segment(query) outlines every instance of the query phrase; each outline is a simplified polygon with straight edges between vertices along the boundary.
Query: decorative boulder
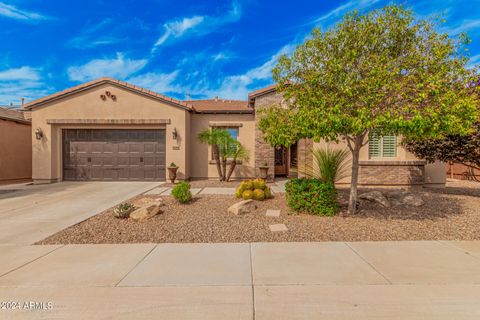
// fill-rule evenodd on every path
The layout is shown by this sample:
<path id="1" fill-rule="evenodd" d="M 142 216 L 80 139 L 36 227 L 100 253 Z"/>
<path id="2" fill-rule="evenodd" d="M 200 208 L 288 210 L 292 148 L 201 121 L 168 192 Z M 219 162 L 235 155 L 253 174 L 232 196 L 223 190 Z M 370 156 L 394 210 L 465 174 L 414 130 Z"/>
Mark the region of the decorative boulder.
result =
<path id="1" fill-rule="evenodd" d="M 257 207 L 254 201 L 255 200 L 248 199 L 250 200 L 244 200 L 237 203 L 236 203 L 228 208 L 227 212 L 236 215 L 240 215 L 248 213 L 253 212 Z"/>
<path id="2" fill-rule="evenodd" d="M 371 201 L 376 202 L 387 208 L 391 206 L 390 203 L 384 195 L 379 191 L 373 191 L 365 193 L 364 193 L 359 196 L 360 199 L 363 199 Z"/>
<path id="3" fill-rule="evenodd" d="M 151 218 L 161 213 L 160 206 L 162 205 L 159 203 L 154 203 L 138 209 L 134 211 L 130 214 L 130 218 L 134 219 L 135 220 L 142 220 L 146 219 Z"/>
<path id="4" fill-rule="evenodd" d="M 419 197 L 412 194 L 408 195 L 406 195 L 403 199 L 402 203 L 405 205 L 413 206 L 417 207 L 422 206 L 424 205 L 424 201 Z"/>
<path id="5" fill-rule="evenodd" d="M 393 206 L 402 205 L 406 205 L 418 207 L 424 205 L 424 202 L 421 197 L 416 195 L 411 192 L 404 190 L 394 190 L 387 193 L 386 192 L 386 196 L 392 204 Z"/>

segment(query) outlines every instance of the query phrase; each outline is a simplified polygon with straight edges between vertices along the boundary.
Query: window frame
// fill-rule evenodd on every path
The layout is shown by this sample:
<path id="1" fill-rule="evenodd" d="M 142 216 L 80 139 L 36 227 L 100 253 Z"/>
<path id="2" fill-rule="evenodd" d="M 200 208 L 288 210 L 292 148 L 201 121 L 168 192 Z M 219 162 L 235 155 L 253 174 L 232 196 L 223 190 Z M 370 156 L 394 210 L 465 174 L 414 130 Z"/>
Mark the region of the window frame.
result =
<path id="1" fill-rule="evenodd" d="M 394 159 L 398 157 L 398 139 L 397 135 L 390 135 L 380 136 L 373 132 L 369 134 L 368 149 L 368 159 Z M 394 151 L 391 154 L 387 153 L 385 146 L 386 145 Z M 379 144 L 375 148 L 375 152 L 373 152 L 372 143 Z M 385 141 L 385 138 L 389 139 L 394 138 L 390 141 Z M 393 143 L 393 148 L 388 145 L 392 145 Z"/>
<path id="2" fill-rule="evenodd" d="M 239 141 L 240 131 L 240 127 L 236 126 L 231 126 L 225 125 L 227 126 L 215 126 L 215 128 L 222 130 L 226 130 L 228 133 L 228 130 L 236 130 L 237 134 L 236 136 L 236 140 Z M 213 161 L 215 160 L 213 154 L 213 149 L 210 145 L 210 155 L 211 161 Z M 229 160 L 231 160 L 230 158 Z"/>

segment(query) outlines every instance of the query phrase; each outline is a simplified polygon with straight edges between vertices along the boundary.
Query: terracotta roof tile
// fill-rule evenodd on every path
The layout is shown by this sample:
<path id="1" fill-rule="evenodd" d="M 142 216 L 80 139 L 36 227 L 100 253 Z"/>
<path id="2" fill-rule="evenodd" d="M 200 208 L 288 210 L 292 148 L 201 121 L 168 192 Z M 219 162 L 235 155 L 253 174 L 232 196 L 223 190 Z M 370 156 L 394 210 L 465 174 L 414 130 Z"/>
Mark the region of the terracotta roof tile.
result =
<path id="1" fill-rule="evenodd" d="M 194 100 L 190 100 L 184 101 L 192 106 L 195 112 L 200 113 L 253 113 L 253 109 L 248 106 L 248 101 L 240 100 L 231 100 L 223 99 L 217 98 L 219 99 Z"/>
<path id="2" fill-rule="evenodd" d="M 277 84 L 272 84 L 272 85 L 265 87 L 249 93 L 248 95 L 248 99 L 250 100 L 262 95 L 268 93 L 272 92 L 276 90 Z"/>
<path id="3" fill-rule="evenodd" d="M 25 123 L 30 123 L 30 121 L 29 120 L 25 118 L 24 113 L 21 111 L 3 108 L 4 107 L 0 107 L 0 119 L 2 119 L 20 122 Z"/>

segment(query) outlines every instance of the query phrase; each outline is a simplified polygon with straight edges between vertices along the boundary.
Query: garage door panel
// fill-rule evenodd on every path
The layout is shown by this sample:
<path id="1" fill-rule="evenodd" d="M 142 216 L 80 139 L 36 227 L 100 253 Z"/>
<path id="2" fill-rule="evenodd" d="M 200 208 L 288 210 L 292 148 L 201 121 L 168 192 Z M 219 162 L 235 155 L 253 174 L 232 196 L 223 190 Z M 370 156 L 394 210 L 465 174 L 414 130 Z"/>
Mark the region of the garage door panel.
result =
<path id="1" fill-rule="evenodd" d="M 155 157 L 155 165 L 160 166 L 162 166 L 164 169 L 166 164 L 165 153 L 161 153 L 158 155 L 160 155 L 159 157 Z"/>
<path id="2" fill-rule="evenodd" d="M 155 153 L 155 143 L 145 143 L 143 147 L 144 147 L 143 152 L 146 153 Z"/>
<path id="3" fill-rule="evenodd" d="M 156 162 L 155 161 L 156 157 L 150 156 L 145 156 L 144 159 L 144 166 L 155 166 Z"/>
<path id="4" fill-rule="evenodd" d="M 63 156 L 64 180 L 165 180 L 165 130 L 139 130 L 117 129 L 64 129 L 63 134 Z"/>

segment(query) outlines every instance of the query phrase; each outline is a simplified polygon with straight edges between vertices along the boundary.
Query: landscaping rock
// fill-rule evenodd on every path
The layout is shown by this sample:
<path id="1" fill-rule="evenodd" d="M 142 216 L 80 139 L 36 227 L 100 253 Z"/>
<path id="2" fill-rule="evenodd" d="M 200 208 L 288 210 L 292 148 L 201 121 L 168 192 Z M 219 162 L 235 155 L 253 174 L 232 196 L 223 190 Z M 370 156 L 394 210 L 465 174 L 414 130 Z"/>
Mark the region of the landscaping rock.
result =
<path id="1" fill-rule="evenodd" d="M 134 219 L 135 220 L 142 220 L 154 217 L 155 216 L 160 213 L 161 213 L 160 206 L 162 205 L 158 202 L 138 209 L 134 211 L 130 214 L 130 218 Z"/>
<path id="2" fill-rule="evenodd" d="M 228 208 L 227 212 L 236 215 L 240 215 L 250 213 L 254 211 L 257 207 L 253 199 L 247 199 L 249 200 L 244 200 L 237 203 L 236 203 Z"/>
<path id="3" fill-rule="evenodd" d="M 388 199 L 392 204 L 393 206 L 402 205 L 406 205 L 418 207 L 424 205 L 424 202 L 421 197 L 416 195 L 411 192 L 404 190 L 395 190 L 387 193 L 386 195 Z"/>
<path id="4" fill-rule="evenodd" d="M 288 229 L 285 224 L 272 224 L 274 225 L 269 225 L 270 231 L 273 232 L 284 232 L 288 231 Z"/>
<path id="5" fill-rule="evenodd" d="M 412 194 L 411 194 L 404 197 L 402 202 L 403 204 L 417 207 L 422 206 L 424 205 L 424 201 L 419 197 Z"/>
<path id="6" fill-rule="evenodd" d="M 363 199 L 376 202 L 387 208 L 391 206 L 391 205 L 387 198 L 379 191 L 372 191 L 370 192 L 364 193 L 359 196 L 360 199 Z"/>
<path id="7" fill-rule="evenodd" d="M 267 217 L 279 217 L 280 215 L 280 210 L 267 209 L 266 214 Z"/>
<path id="8" fill-rule="evenodd" d="M 162 202 L 163 199 L 159 197 L 158 198 L 146 197 L 142 197 L 137 199 L 136 199 L 132 202 L 135 207 L 140 208 L 146 207 L 152 205 L 152 204 L 156 204 L 163 205 Z"/>

